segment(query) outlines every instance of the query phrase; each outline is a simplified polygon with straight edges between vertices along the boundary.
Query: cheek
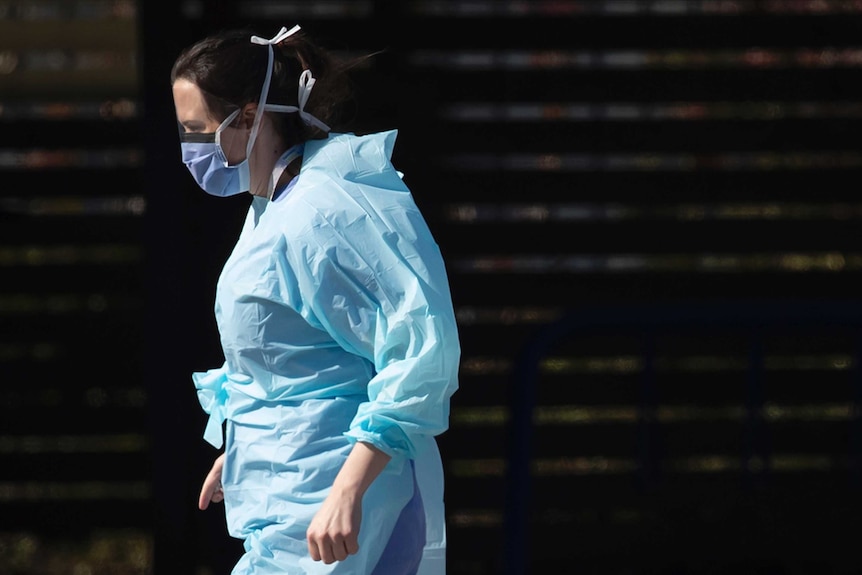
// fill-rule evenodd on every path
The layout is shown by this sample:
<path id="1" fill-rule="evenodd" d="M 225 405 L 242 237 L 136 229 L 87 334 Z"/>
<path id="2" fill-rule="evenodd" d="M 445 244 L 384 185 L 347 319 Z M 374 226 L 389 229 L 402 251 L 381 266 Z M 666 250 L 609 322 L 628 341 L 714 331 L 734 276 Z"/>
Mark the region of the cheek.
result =
<path id="1" fill-rule="evenodd" d="M 246 156 L 246 148 L 249 132 L 244 130 L 229 129 L 225 130 L 221 133 L 219 138 L 221 146 L 229 165 L 234 165 L 243 161 Z"/>

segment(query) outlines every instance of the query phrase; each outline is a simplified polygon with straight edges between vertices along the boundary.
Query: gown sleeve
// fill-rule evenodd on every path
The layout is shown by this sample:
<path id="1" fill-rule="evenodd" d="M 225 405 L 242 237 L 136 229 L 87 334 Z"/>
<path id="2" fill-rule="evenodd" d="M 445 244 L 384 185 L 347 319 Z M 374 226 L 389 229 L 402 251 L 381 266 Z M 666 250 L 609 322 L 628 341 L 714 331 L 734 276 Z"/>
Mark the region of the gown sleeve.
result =
<path id="1" fill-rule="evenodd" d="M 380 218 L 360 210 L 359 215 L 348 213 L 345 220 L 334 222 L 330 216 L 318 212 L 300 234 L 285 240 L 283 278 L 299 291 L 292 296 L 292 304 L 309 323 L 326 331 L 340 347 L 373 363 L 374 374 L 367 386 L 368 401 L 362 403 L 346 434 L 351 440 L 368 442 L 390 455 L 414 458 L 418 447 L 448 428 L 450 398 L 457 388 L 460 347 L 447 276 L 440 251 L 418 211 L 396 209 L 401 227 L 393 230 L 391 219 L 381 232 Z"/>

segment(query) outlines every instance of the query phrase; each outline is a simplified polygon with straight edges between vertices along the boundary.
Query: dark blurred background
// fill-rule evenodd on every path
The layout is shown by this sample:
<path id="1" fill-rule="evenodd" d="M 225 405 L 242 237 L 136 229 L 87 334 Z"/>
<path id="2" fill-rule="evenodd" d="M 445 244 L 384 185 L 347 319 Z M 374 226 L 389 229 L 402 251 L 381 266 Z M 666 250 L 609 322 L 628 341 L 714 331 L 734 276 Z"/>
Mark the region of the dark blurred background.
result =
<path id="1" fill-rule="evenodd" d="M 189 374 L 222 364 L 212 311 L 215 280 L 239 230 L 248 198 L 214 199 L 199 191 L 181 162 L 169 82 L 170 65 L 182 47 L 219 28 L 250 25 L 264 37 L 297 23 L 334 50 L 350 55 L 381 51 L 357 72 L 356 132 L 398 128 L 395 157 L 448 262 L 462 342 L 461 388 L 452 401 L 451 429 L 439 439 L 447 472 L 449 575 L 534 574 L 862 574 L 856 535 L 860 506 L 862 304 L 859 177 L 862 172 L 862 4 L 848 1 L 302 0 L 265 1 L 0 0 L 0 555 L 0 575 L 227 575 L 242 546 L 226 536 L 222 506 L 196 510 L 198 489 L 216 453 L 202 438 L 205 422 Z"/>

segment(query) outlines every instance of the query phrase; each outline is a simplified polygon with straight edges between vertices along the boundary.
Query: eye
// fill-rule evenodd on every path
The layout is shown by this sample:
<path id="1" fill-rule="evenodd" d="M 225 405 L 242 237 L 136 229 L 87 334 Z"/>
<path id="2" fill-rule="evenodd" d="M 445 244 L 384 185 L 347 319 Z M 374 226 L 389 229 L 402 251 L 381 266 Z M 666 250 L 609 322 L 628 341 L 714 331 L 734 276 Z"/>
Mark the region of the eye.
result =
<path id="1" fill-rule="evenodd" d="M 177 122 L 180 133 L 199 133 L 206 132 L 207 123 L 193 118 L 188 118 L 184 120 L 177 119 Z"/>
<path id="2" fill-rule="evenodd" d="M 215 133 L 190 132 L 180 133 L 180 138 L 181 142 L 190 143 L 215 143 Z"/>
<path id="3" fill-rule="evenodd" d="M 193 143 L 207 143 L 215 141 L 215 134 L 205 132 L 206 126 L 199 122 L 189 122 L 183 123 L 178 120 L 177 124 L 179 136 L 182 142 Z"/>

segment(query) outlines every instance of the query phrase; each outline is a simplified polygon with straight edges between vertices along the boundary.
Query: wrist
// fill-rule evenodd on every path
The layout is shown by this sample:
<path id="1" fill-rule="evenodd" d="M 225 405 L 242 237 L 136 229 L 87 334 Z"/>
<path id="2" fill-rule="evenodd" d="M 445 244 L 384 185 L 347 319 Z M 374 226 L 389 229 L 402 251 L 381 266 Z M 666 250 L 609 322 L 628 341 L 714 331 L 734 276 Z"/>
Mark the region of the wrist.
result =
<path id="1" fill-rule="evenodd" d="M 362 442 L 356 442 L 347 459 L 333 482 L 332 491 L 346 497 L 356 497 L 361 498 L 370 485 L 388 463 L 391 457 L 379 449 L 368 443 Z"/>

